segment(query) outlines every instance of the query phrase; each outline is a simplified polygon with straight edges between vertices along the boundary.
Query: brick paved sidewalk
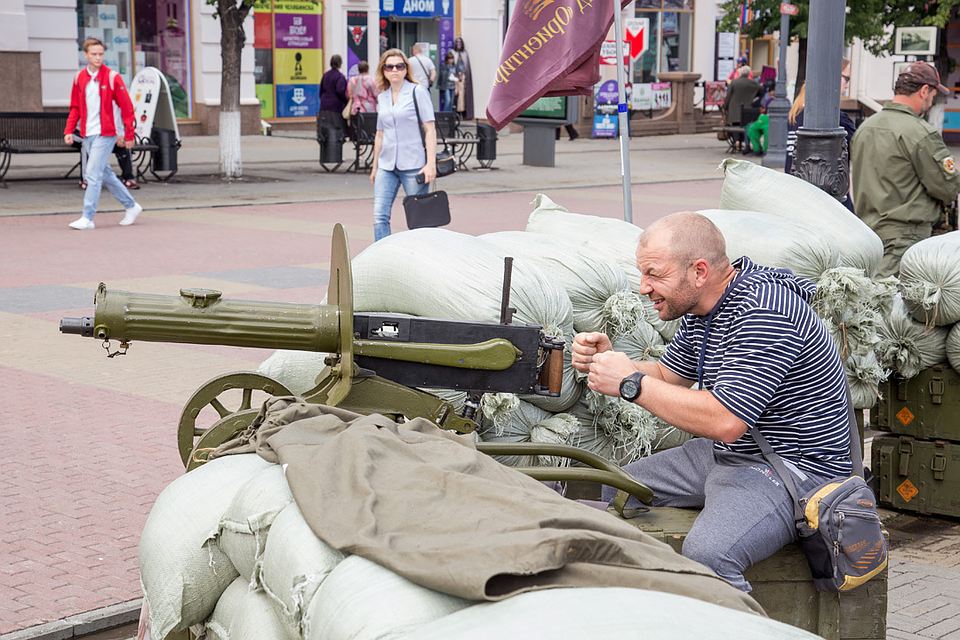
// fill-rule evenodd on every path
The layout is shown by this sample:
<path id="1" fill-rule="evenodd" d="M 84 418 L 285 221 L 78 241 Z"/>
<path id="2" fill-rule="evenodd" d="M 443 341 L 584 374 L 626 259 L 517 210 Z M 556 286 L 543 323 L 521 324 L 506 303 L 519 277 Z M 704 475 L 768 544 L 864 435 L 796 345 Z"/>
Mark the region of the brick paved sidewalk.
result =
<path id="1" fill-rule="evenodd" d="M 183 402 L 206 380 L 229 371 L 254 369 L 268 353 L 261 350 L 137 343 L 126 357 L 107 360 L 97 341 L 57 333 L 58 318 L 91 314 L 93 291 L 100 280 L 117 289 L 174 294 L 184 285 L 220 288 L 227 297 L 317 303 L 325 294 L 332 224 L 344 221 L 354 254 L 372 241 L 370 201 L 366 200 L 166 210 L 153 207 L 131 228 L 117 227 L 118 214 L 102 214 L 95 232 L 76 232 L 65 228 L 72 215 L 0 217 L 0 388 L 7 390 L 0 427 L 6 445 L 0 453 L 0 617 L 0 634 L 140 597 L 136 563 L 138 537 L 148 511 L 159 491 L 182 472 L 175 445 L 175 428 Z M 898 545 L 892 557 L 889 638 L 960 638 L 957 595 L 960 584 L 960 544 L 955 523 L 932 532 L 930 521 L 898 520 L 909 536 L 921 535 L 924 547 Z M 533 191 L 452 196 L 453 229 L 473 234 L 524 227 Z M 634 186 L 635 220 L 640 227 L 669 212 L 684 208 L 707 208 L 717 205 L 720 180 Z M 620 216 L 620 188 L 544 189 L 551 197 L 572 210 Z M 402 229 L 402 211 L 394 213 L 395 229 Z"/>

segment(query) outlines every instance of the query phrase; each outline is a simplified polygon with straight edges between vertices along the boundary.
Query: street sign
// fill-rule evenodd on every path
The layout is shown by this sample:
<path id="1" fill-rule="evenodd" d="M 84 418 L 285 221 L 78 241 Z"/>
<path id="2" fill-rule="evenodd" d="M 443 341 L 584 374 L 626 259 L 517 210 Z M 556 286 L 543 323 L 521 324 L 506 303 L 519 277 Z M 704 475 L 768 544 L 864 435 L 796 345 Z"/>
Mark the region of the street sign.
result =
<path id="1" fill-rule="evenodd" d="M 612 66 L 616 64 L 616 40 L 606 40 L 601 44 L 600 57 L 600 64 Z M 624 64 L 627 64 L 629 56 L 629 44 L 624 41 L 624 49 L 625 53 L 624 58 Z"/>
<path id="2" fill-rule="evenodd" d="M 648 45 L 646 36 L 649 32 L 649 19 L 645 18 L 633 18 L 624 21 L 624 27 L 625 31 L 624 38 L 629 47 L 629 57 L 631 61 L 638 59 L 646 50 Z"/>
<path id="3" fill-rule="evenodd" d="M 796 16 L 799 11 L 799 6 L 795 5 L 788 2 L 784 2 L 780 4 L 780 14 L 783 15 Z"/>

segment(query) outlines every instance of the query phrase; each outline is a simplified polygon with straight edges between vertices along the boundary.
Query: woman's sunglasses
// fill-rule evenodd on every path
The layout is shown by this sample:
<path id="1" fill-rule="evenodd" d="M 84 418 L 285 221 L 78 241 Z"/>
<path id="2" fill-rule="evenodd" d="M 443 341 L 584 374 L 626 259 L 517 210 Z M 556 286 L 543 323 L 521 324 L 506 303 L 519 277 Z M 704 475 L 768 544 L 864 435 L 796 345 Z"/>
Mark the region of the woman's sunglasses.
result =
<path id="1" fill-rule="evenodd" d="M 406 68 L 406 64 L 402 62 L 395 64 L 384 64 L 384 71 L 404 71 Z"/>

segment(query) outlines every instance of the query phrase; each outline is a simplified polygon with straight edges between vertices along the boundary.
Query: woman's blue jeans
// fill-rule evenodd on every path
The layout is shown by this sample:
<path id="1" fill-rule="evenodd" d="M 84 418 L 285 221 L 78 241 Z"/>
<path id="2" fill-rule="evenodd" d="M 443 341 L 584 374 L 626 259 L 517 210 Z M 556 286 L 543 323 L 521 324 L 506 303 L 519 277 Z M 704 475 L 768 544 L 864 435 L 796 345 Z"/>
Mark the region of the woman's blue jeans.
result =
<path id="1" fill-rule="evenodd" d="M 439 107 L 439 111 L 454 111 L 455 103 L 455 88 L 451 87 L 440 91 L 439 96 L 440 102 Z"/>
<path id="2" fill-rule="evenodd" d="M 378 169 L 374 185 L 374 230 L 375 242 L 391 234 L 390 222 L 391 210 L 401 184 L 406 195 L 416 195 L 428 193 L 429 185 L 417 183 L 416 178 L 421 169 L 405 170 L 390 170 Z"/>

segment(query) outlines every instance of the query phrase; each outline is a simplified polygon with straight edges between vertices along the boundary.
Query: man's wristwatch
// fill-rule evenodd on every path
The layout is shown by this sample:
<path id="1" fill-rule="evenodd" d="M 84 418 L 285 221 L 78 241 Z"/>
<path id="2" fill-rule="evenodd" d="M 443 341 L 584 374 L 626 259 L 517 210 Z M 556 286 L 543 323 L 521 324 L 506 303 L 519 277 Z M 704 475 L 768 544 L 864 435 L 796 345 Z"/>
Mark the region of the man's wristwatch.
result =
<path id="1" fill-rule="evenodd" d="M 642 380 L 645 376 L 644 373 L 637 371 L 622 379 L 619 388 L 619 394 L 622 399 L 632 403 L 640 396 L 642 388 Z"/>

